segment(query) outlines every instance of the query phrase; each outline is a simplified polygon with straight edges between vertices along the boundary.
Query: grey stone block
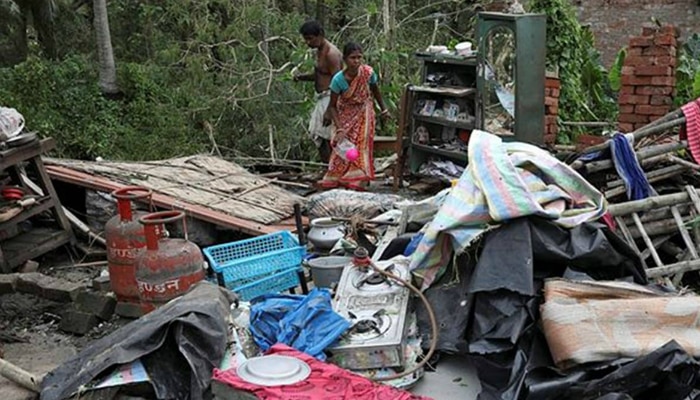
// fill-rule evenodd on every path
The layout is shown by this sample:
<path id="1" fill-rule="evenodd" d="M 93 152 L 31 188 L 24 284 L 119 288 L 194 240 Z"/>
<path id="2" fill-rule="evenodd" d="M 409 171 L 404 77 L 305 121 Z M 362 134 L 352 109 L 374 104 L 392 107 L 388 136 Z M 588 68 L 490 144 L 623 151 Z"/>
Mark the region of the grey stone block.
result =
<path id="1" fill-rule="evenodd" d="M 6 294 L 10 294 L 15 292 L 15 288 L 18 277 L 18 274 L 0 274 L 0 295 Z"/>
<path id="2" fill-rule="evenodd" d="M 82 286 L 76 283 L 33 272 L 34 273 L 27 273 L 19 274 L 16 285 L 16 291 L 23 293 L 33 294 L 51 300 L 61 302 L 68 302 L 72 301 L 73 297 Z"/>
<path id="3" fill-rule="evenodd" d="M 113 289 L 111 289 L 111 284 L 109 276 L 101 276 L 94 279 L 93 279 L 92 283 L 92 287 L 96 290 L 105 292 L 109 292 Z"/>
<path id="4" fill-rule="evenodd" d="M 84 335 L 87 333 L 99 323 L 98 317 L 90 313 L 81 312 L 71 308 L 63 313 L 59 327 L 62 331 L 79 335 Z"/>
<path id="5" fill-rule="evenodd" d="M 96 292 L 92 292 L 85 290 L 79 290 L 76 297 L 75 303 L 75 307 L 78 311 L 90 313 L 105 321 L 109 320 L 113 316 L 117 301 L 113 294 L 107 294 Z"/>
<path id="6" fill-rule="evenodd" d="M 122 317 L 129 318 L 139 318 L 144 315 L 144 313 L 139 303 L 118 302 L 115 311 L 116 314 Z"/>

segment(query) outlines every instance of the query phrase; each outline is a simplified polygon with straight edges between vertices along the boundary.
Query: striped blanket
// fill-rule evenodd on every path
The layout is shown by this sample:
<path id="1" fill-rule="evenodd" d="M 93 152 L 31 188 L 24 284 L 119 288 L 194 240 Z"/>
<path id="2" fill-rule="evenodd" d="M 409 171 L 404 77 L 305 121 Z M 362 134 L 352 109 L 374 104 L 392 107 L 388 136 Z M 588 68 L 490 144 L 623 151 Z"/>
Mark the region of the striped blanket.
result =
<path id="1" fill-rule="evenodd" d="M 424 237 L 412 257 L 411 269 L 425 291 L 443 272 L 454 252 L 460 253 L 466 250 L 474 240 L 489 228 L 506 221 L 525 216 L 538 216 L 551 219 L 565 227 L 572 227 L 587 221 L 598 219 L 605 213 L 606 203 L 603 195 L 572 169 L 543 150 L 525 143 L 503 143 L 499 137 L 483 131 L 473 130 L 468 148 L 469 165 L 431 222 L 424 229 Z"/>

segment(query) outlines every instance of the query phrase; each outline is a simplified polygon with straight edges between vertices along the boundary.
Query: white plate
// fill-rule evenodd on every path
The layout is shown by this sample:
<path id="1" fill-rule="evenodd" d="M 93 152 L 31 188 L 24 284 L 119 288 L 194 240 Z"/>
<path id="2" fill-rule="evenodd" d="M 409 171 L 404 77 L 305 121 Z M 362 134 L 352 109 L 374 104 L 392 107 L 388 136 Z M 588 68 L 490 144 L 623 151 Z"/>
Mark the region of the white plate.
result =
<path id="1" fill-rule="evenodd" d="M 244 380 L 251 383 L 263 386 L 269 386 L 290 385 L 305 380 L 310 375 L 311 370 L 308 364 L 303 361 L 293 357 L 276 355 L 265 356 L 252 358 L 237 367 L 236 372 L 239 377 Z"/>

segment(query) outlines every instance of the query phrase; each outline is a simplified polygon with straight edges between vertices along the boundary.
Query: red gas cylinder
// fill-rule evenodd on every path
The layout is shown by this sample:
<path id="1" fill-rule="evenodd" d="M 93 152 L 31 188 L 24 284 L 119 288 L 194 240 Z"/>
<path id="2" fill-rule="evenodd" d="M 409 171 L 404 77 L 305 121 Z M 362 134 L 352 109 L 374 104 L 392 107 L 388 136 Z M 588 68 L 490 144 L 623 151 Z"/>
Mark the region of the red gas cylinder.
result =
<path id="1" fill-rule="evenodd" d="M 132 211 L 132 200 L 148 198 L 153 194 L 149 189 L 133 186 L 115 190 L 111 195 L 117 199 L 118 214 L 110 219 L 105 226 L 108 265 L 111 286 L 119 302 L 134 303 L 139 303 L 139 293 L 135 278 L 135 264 L 137 253 L 146 246 L 143 226 L 139 223 L 138 218 L 148 213 L 137 211 Z"/>
<path id="2" fill-rule="evenodd" d="M 185 239 L 175 238 L 166 238 L 164 224 L 176 221 L 184 218 L 185 214 L 179 211 L 165 211 L 149 214 L 140 218 L 140 222 L 144 225 L 146 241 L 146 250 L 140 253 L 136 262 L 136 279 L 143 312 L 149 312 L 171 300 L 187 292 L 191 286 L 204 279 L 205 273 L 203 266 L 204 259 L 200 250 L 197 245 Z"/>

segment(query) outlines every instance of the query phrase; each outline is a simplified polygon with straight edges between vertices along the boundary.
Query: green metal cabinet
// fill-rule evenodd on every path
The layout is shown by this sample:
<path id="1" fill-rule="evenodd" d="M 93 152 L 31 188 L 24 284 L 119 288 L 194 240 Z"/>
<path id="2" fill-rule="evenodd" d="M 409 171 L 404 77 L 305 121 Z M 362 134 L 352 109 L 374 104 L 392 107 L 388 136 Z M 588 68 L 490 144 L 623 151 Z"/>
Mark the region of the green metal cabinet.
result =
<path id="1" fill-rule="evenodd" d="M 477 83 L 478 96 L 477 117 L 477 125 L 490 132 L 497 131 L 500 125 L 511 131 L 515 134 L 505 139 L 542 144 L 544 135 L 545 106 L 544 102 L 546 42 L 546 14 L 510 14 L 483 12 L 478 14 L 477 21 L 478 76 Z"/>
<path id="2" fill-rule="evenodd" d="M 505 140 L 513 140 L 539 144 L 543 143 L 545 115 L 544 92 L 545 87 L 546 19 L 545 14 L 524 14 L 478 13 L 475 48 L 477 54 L 467 57 L 430 54 L 419 52 L 415 55 L 422 63 L 422 83 L 409 87 L 407 134 L 404 141 L 409 149 L 409 167 L 412 173 L 418 173 L 421 165 L 431 159 L 449 160 L 463 167 L 468 163 L 466 145 L 458 149 L 444 145 L 444 133 L 452 128 L 459 139 L 466 134 L 466 139 L 462 143 L 468 143 L 468 133 L 475 129 L 485 130 L 500 136 Z M 439 109 L 447 102 L 458 103 L 459 112 L 468 114 L 468 119 L 449 120 L 424 109 L 424 104 L 431 98 Z M 415 139 L 418 127 L 425 127 L 429 132 L 429 141 L 420 142 Z M 434 77 L 449 76 L 446 81 L 436 81 Z"/>

